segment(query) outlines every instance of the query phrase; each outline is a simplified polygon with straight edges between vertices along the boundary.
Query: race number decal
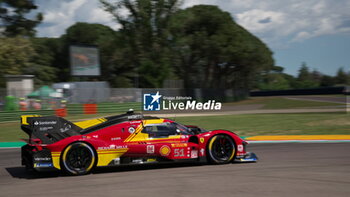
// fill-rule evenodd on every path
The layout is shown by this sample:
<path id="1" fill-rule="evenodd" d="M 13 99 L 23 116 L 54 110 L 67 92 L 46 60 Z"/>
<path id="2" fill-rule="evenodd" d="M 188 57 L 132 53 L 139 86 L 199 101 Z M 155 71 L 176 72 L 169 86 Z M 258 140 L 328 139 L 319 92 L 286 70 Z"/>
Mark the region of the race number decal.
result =
<path id="1" fill-rule="evenodd" d="M 184 149 L 174 149 L 174 157 L 184 157 L 185 156 L 184 151 Z"/>

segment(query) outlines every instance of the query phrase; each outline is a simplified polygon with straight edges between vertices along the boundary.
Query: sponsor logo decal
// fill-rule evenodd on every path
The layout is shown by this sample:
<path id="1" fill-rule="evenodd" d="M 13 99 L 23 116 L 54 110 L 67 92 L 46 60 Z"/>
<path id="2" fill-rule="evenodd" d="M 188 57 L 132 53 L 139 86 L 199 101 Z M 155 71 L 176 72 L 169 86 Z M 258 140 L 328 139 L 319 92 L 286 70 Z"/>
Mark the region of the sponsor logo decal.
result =
<path id="1" fill-rule="evenodd" d="M 165 145 L 163 145 L 160 149 L 160 154 L 163 156 L 168 156 L 170 154 L 171 150 L 169 146 Z"/>
<path id="2" fill-rule="evenodd" d="M 171 144 L 172 147 L 179 147 L 177 148 L 182 147 L 186 147 L 189 145 L 186 143 L 182 143 L 180 144 Z"/>
<path id="3" fill-rule="evenodd" d="M 53 164 L 51 163 L 36 163 L 35 162 L 34 167 L 53 167 Z"/>
<path id="4" fill-rule="evenodd" d="M 132 115 L 128 116 L 128 119 L 131 120 L 137 119 L 141 119 L 144 117 L 141 115 Z M 134 120 L 133 122 L 135 122 Z"/>
<path id="5" fill-rule="evenodd" d="M 51 161 L 51 158 L 47 157 L 42 157 L 44 158 L 34 158 L 35 161 Z"/>
<path id="6" fill-rule="evenodd" d="M 36 121 L 35 120 L 34 125 L 52 125 L 57 124 L 57 121 Z"/>
<path id="7" fill-rule="evenodd" d="M 64 133 L 65 132 L 70 130 L 71 129 L 71 125 L 70 125 L 66 123 L 65 123 L 63 127 L 64 128 L 60 128 L 60 132 Z"/>
<path id="8" fill-rule="evenodd" d="M 192 150 L 191 153 L 191 158 L 198 158 L 198 150 Z"/>
<path id="9" fill-rule="evenodd" d="M 135 128 L 133 127 L 129 127 L 128 132 L 130 133 L 134 133 L 135 132 Z"/>
<path id="10" fill-rule="evenodd" d="M 140 121 L 130 121 L 130 124 L 140 124 L 142 122 Z M 141 118 L 142 118 L 142 117 L 141 116 Z"/>
<path id="11" fill-rule="evenodd" d="M 204 156 L 205 150 L 203 148 L 200 150 L 201 156 Z"/>
<path id="12" fill-rule="evenodd" d="M 119 149 L 124 149 L 129 147 L 126 145 L 117 146 L 115 145 L 111 145 L 108 147 L 98 147 L 97 150 L 104 150 Z"/>
<path id="13" fill-rule="evenodd" d="M 200 138 L 200 142 L 203 143 L 204 143 L 205 139 L 204 138 Z"/>
<path id="14" fill-rule="evenodd" d="M 47 127 L 39 127 L 39 131 L 46 131 L 51 130 L 54 128 L 51 126 Z"/>
<path id="15" fill-rule="evenodd" d="M 243 150 L 243 145 L 238 145 L 237 148 L 239 152 L 242 152 Z"/>
<path id="16" fill-rule="evenodd" d="M 153 154 L 155 151 L 155 146 L 153 145 L 147 145 L 147 153 L 149 154 Z"/>

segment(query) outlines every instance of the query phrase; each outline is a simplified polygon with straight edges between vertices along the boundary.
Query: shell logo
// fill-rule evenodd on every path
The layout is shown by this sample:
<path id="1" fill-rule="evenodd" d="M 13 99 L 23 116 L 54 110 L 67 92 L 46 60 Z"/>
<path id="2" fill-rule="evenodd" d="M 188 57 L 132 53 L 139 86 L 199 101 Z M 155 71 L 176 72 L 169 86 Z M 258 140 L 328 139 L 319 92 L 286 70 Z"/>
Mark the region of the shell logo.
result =
<path id="1" fill-rule="evenodd" d="M 168 156 L 170 154 L 171 150 L 169 146 L 165 145 L 163 145 L 160 149 L 160 154 L 163 156 Z"/>

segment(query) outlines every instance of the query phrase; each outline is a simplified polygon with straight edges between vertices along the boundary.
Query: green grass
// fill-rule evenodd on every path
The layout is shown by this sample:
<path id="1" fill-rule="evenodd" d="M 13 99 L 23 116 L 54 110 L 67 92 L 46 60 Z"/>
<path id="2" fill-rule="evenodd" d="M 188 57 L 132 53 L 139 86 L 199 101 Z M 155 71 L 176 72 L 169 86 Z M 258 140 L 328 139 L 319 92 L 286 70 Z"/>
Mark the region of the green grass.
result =
<path id="1" fill-rule="evenodd" d="M 309 101 L 303 100 L 297 100 L 289 99 L 281 97 L 251 97 L 249 99 L 237 102 L 229 103 L 225 103 L 224 105 L 232 106 L 245 105 L 259 104 L 263 105 L 261 109 L 282 109 L 303 108 L 308 108 L 321 107 L 330 106 L 328 107 L 334 106 L 338 106 L 345 105 L 343 104 L 328 102 Z"/>
<path id="2" fill-rule="evenodd" d="M 208 116 L 186 117 L 177 117 L 176 121 L 183 124 L 197 125 L 208 130 L 217 129 L 224 129 L 233 131 L 242 136 L 267 135 L 302 135 L 309 134 L 307 135 L 332 134 L 350 134 L 350 114 L 340 113 L 302 113 L 298 114 L 258 114 L 236 115 Z M 5 123 L 0 123 L 1 128 L 0 133 L 0 142 L 4 142 L 19 141 L 19 139 L 29 137 L 22 131 L 21 131 L 19 122 L 9 122 Z M 88 119 L 96 117 L 102 117 L 103 113 L 98 115 L 73 115 L 67 118 L 69 120 Z"/>
<path id="3" fill-rule="evenodd" d="M 19 121 L 15 121 L 17 122 L 0 122 L 0 142 L 6 142 L 19 141 L 19 140 L 24 138 L 28 138 L 28 135 L 21 130 L 20 126 L 21 126 Z M 74 114 L 68 115 L 68 116 L 64 118 L 71 121 L 78 121 L 103 117 L 114 115 L 116 114 L 114 113 L 101 113 L 97 114 L 86 115 L 82 114 Z"/>
<path id="4" fill-rule="evenodd" d="M 236 115 L 213 116 L 191 117 L 179 117 L 175 120 L 183 124 L 190 124 L 199 126 L 208 130 L 219 129 L 225 129 L 233 131 L 242 136 L 267 135 L 298 135 L 341 134 L 350 134 L 350 114 L 340 113 L 301 113 L 297 114 L 258 114 Z"/>

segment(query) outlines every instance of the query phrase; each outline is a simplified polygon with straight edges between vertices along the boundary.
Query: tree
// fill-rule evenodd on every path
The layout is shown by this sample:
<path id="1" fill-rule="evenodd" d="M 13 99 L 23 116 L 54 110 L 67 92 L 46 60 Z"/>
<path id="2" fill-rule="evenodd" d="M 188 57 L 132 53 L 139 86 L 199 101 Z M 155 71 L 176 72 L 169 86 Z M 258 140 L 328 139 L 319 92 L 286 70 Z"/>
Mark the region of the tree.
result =
<path id="1" fill-rule="evenodd" d="M 323 87 L 330 87 L 335 85 L 336 84 L 335 79 L 334 77 L 326 75 L 322 75 L 321 81 L 320 82 L 320 86 Z"/>
<path id="2" fill-rule="evenodd" d="M 217 88 L 230 88 L 247 93 L 249 88 L 252 87 L 255 78 L 262 72 L 266 72 L 272 68 L 274 61 L 272 58 L 272 53 L 263 42 L 240 26 L 234 22 L 230 14 L 221 10 L 217 6 L 203 5 L 199 5 L 177 12 L 172 21 L 171 32 L 173 36 L 173 47 L 176 55 L 175 62 L 176 71 L 185 82 L 186 87 Z"/>
<path id="3" fill-rule="evenodd" d="M 337 74 L 335 77 L 336 84 L 339 84 L 344 85 L 348 83 L 348 78 L 347 74 L 342 67 L 338 69 Z"/>
<path id="4" fill-rule="evenodd" d="M 4 35 L 9 37 L 18 36 L 34 36 L 36 32 L 34 28 L 44 19 L 41 13 L 38 13 L 34 19 L 30 19 L 26 18 L 26 15 L 33 10 L 37 9 L 37 6 L 35 5 L 33 0 L 0 0 L 0 19 L 2 24 L 5 28 Z"/>
<path id="5" fill-rule="evenodd" d="M 55 61 L 55 56 L 54 43 L 59 39 L 55 38 L 32 38 L 31 40 L 32 46 L 35 52 L 32 58 L 31 57 L 31 62 L 32 66 L 28 67 L 24 70 L 25 73 L 35 75 L 34 81 L 36 85 L 47 85 L 48 83 L 52 83 L 56 81 L 57 77 L 58 69 L 53 66 L 53 62 Z"/>
<path id="6" fill-rule="evenodd" d="M 311 75 L 311 80 L 319 85 L 321 81 L 322 77 L 322 73 L 321 73 L 315 69 L 310 73 Z"/>
<path id="7" fill-rule="evenodd" d="M 0 38 L 0 86 L 3 87 L 5 86 L 5 82 L 4 75 L 13 75 L 30 74 L 25 72 L 25 70 L 33 65 L 31 61 L 36 54 L 29 40 L 18 37 L 13 38 Z"/>
<path id="8" fill-rule="evenodd" d="M 298 80 L 301 81 L 311 81 L 312 78 L 308 68 L 305 62 L 303 62 L 299 70 L 298 76 Z"/>
<path id="9" fill-rule="evenodd" d="M 164 80 L 172 76 L 172 74 L 169 44 L 169 39 L 171 39 L 168 29 L 170 17 L 179 9 L 179 0 L 118 0 L 112 1 L 104 0 L 100 0 L 106 11 L 112 14 L 113 18 L 122 26 L 120 30 L 120 36 L 124 39 L 121 57 L 128 57 L 123 63 L 123 64 L 136 72 L 136 78 L 138 82 L 135 82 L 136 86 L 145 87 L 161 87 Z M 125 17 L 125 9 L 128 13 Z"/>
<path id="10" fill-rule="evenodd" d="M 259 84 L 259 87 L 257 87 L 261 90 L 286 90 L 291 88 L 290 83 L 285 77 L 283 74 L 279 73 L 272 73 L 267 76 L 267 82 Z"/>
<path id="11" fill-rule="evenodd" d="M 296 87 L 297 89 L 310 88 L 314 88 L 319 86 L 319 82 L 314 80 L 313 77 L 312 73 L 310 73 L 309 69 L 306 64 L 307 63 L 303 62 L 299 70 L 299 73 L 297 78 Z M 316 77 L 316 72 L 315 75 Z"/>

